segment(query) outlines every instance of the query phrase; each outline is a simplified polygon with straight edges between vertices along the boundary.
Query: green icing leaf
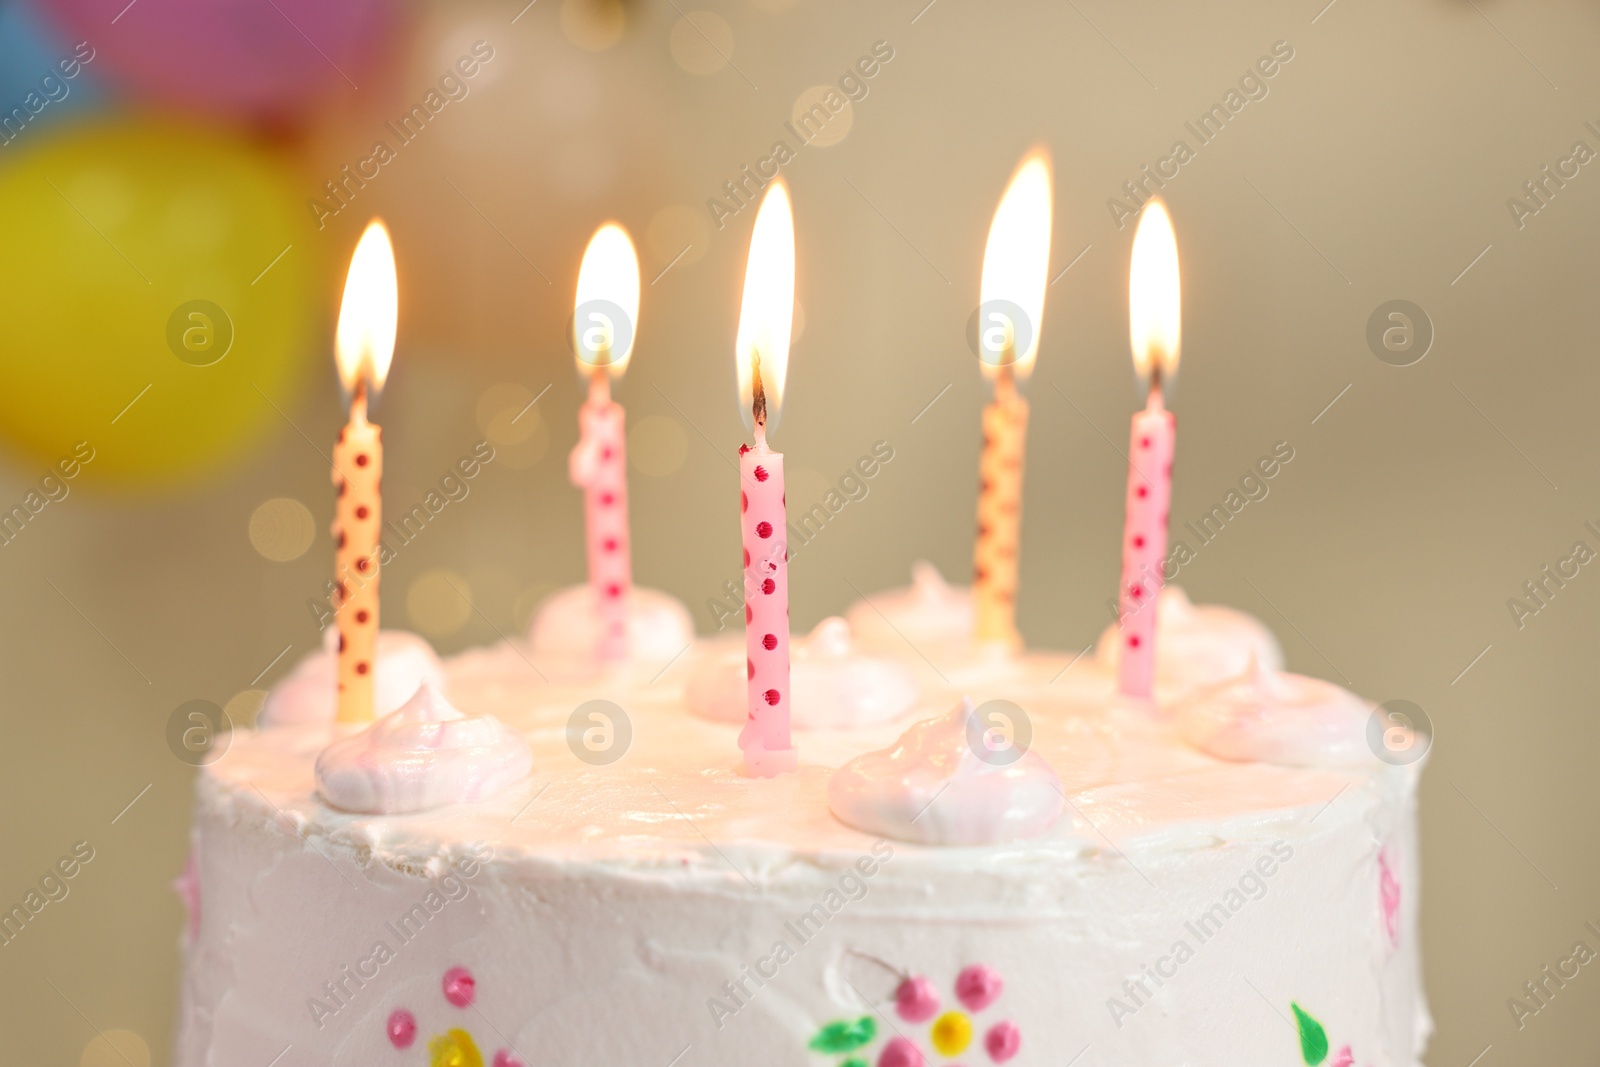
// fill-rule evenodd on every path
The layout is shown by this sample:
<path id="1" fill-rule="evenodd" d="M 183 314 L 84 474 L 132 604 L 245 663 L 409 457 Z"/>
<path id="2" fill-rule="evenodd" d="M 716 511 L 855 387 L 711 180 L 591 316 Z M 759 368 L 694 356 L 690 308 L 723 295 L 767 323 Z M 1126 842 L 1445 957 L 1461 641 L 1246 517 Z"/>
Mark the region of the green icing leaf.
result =
<path id="1" fill-rule="evenodd" d="M 1291 1002 L 1291 1007 L 1296 1019 L 1299 1032 L 1302 1053 L 1305 1063 L 1314 1067 L 1325 1059 L 1329 1050 L 1329 1043 L 1323 1026 L 1296 1003 Z"/>
<path id="2" fill-rule="evenodd" d="M 871 1042 L 876 1033 L 876 1020 L 869 1015 L 855 1020 L 843 1020 L 830 1023 L 821 1028 L 808 1044 L 811 1049 L 822 1053 L 843 1053 L 855 1050 Z M 842 1067 L 851 1067 L 851 1063 L 847 1063 Z M 862 1062 L 859 1067 L 866 1067 Z"/>
<path id="3" fill-rule="evenodd" d="M 839 1067 L 868 1067 L 867 1061 L 858 1057 L 853 1057 L 843 1062 Z"/>

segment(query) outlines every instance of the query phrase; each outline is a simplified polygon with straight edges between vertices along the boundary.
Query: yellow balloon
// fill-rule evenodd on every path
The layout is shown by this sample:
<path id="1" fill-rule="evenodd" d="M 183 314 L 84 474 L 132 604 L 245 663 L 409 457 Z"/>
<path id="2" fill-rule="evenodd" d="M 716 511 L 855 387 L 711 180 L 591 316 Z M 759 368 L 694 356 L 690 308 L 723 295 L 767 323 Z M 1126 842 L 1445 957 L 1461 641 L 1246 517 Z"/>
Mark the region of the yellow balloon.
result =
<path id="1" fill-rule="evenodd" d="M 283 416 L 312 354 L 322 349 L 309 334 L 317 299 L 312 287 L 326 255 L 312 229 L 294 176 L 274 155 L 230 133 L 138 119 L 46 131 L 32 146 L 15 146 L 0 173 L 0 438 L 46 472 L 74 469 L 78 483 L 139 489 L 173 487 L 219 471 Z"/>

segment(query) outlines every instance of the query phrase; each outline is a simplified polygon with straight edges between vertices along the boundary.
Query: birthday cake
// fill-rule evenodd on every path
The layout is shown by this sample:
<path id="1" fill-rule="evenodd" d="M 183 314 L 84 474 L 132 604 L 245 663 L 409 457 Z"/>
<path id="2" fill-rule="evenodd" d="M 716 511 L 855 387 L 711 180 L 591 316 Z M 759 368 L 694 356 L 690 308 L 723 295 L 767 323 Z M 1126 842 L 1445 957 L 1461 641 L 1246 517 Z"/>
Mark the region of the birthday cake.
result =
<path id="1" fill-rule="evenodd" d="M 1285 673 L 1278 643 L 1255 618 L 1191 602 L 1172 584 L 1165 549 L 1175 422 L 1162 393 L 1177 366 L 1177 256 L 1169 219 L 1147 205 L 1134 245 L 1133 349 L 1150 398 L 1133 420 L 1119 616 L 1091 658 L 1025 649 L 1014 620 L 1027 405 L 1018 388 L 1036 354 L 1049 245 L 1049 169 L 1037 153 L 1022 163 L 998 212 L 985 256 L 983 362 L 996 396 L 985 412 L 973 588 L 955 588 L 921 564 L 910 588 L 869 595 L 791 643 L 784 458 L 765 437 L 781 402 L 793 306 L 794 248 L 788 194 L 774 181 L 755 220 L 736 347 L 739 393 L 756 443 L 739 451 L 739 526 L 744 562 L 744 638 L 697 640 L 681 603 L 631 582 L 623 410 L 609 391 L 629 355 L 640 280 L 628 235 L 612 223 L 598 230 L 580 269 L 573 345 L 589 388 L 569 472 L 585 496 L 589 583 L 549 597 L 523 637 L 442 660 L 420 637 L 379 631 L 381 436 L 366 410 L 393 353 L 393 254 L 381 224 L 369 227 L 353 257 L 337 344 L 352 415 L 335 451 L 338 632 L 272 689 L 259 722 L 201 770 L 190 860 L 178 884 L 188 908 L 178 1067 L 300 1067 L 770 1064 L 821 1067 L 1114 1063 L 1416 1067 L 1431 1026 L 1418 981 L 1416 787 L 1425 746 L 1404 721 L 1326 681 Z"/>
<path id="2" fill-rule="evenodd" d="M 1153 706 L 1119 699 L 1108 659 L 1028 652 L 987 673 L 969 666 L 963 689 L 943 684 L 908 646 L 862 654 L 839 618 L 797 644 L 796 735 L 798 770 L 766 779 L 740 775 L 725 700 L 728 648 L 705 640 L 671 665 L 563 682 L 546 668 L 574 657 L 521 639 L 428 664 L 413 639 L 385 641 L 417 695 L 370 726 L 337 724 L 304 682 L 333 668 L 326 650 L 281 682 L 263 726 L 243 732 L 201 776 L 186 894 L 191 906 L 178 1067 L 245 1063 L 515 1065 L 586 1063 L 865 1065 L 1130 1063 L 1417 1064 L 1430 1025 L 1419 987 L 1415 791 L 1419 766 L 1378 760 L 1366 741 L 1372 707 L 1332 684 L 1276 672 L 1276 647 L 1258 622 L 1181 603 L 1161 615 L 1175 653 L 1203 649 L 1242 671 L 1219 682 L 1204 656 L 1176 654 Z M 860 716 L 827 715 L 843 686 L 853 686 Z M 919 593 L 874 596 L 883 623 Z M 940 589 L 957 621 L 964 590 Z"/>

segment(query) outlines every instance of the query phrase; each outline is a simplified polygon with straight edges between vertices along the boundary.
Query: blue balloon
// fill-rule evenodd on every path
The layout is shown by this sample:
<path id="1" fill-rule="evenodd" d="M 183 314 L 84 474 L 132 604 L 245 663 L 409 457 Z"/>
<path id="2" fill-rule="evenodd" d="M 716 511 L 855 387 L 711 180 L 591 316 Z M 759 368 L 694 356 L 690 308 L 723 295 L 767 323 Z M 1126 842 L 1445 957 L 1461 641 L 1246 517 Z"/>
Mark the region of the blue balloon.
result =
<path id="1" fill-rule="evenodd" d="M 63 118 L 92 112 L 104 108 L 108 95 L 93 73 L 94 43 L 66 41 L 45 25 L 26 3 L 0 1 L 0 163 L 6 159 L 6 149 L 17 149 L 37 135 L 38 127 L 58 121 Z"/>

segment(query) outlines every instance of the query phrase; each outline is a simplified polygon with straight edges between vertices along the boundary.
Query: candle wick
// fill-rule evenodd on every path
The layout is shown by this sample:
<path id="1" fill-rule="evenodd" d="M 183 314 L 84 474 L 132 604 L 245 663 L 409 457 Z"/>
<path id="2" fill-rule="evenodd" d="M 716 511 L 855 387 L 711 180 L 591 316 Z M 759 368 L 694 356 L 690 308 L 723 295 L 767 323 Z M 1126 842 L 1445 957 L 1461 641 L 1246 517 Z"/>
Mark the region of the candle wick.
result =
<path id="1" fill-rule="evenodd" d="M 752 409 L 753 421 L 758 437 L 763 438 L 767 419 L 767 404 L 761 374 L 761 360 L 759 350 L 752 353 Z"/>
<path id="2" fill-rule="evenodd" d="M 363 373 L 357 380 L 354 386 L 351 403 L 351 422 L 358 423 L 366 421 L 368 402 L 368 386 L 366 377 Z"/>
<path id="3" fill-rule="evenodd" d="M 996 377 L 995 394 L 997 400 L 1007 401 L 1013 398 L 1016 392 L 1015 383 L 1015 376 L 1011 364 L 1007 363 L 1000 366 Z"/>

